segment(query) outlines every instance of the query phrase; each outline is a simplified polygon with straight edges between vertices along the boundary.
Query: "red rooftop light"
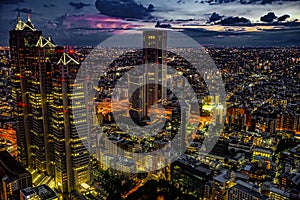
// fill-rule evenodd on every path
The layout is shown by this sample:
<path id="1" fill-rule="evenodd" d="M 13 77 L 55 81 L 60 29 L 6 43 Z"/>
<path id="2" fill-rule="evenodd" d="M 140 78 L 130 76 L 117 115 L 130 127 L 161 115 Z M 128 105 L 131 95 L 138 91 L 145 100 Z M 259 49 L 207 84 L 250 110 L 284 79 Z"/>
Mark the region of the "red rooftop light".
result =
<path id="1" fill-rule="evenodd" d="M 69 54 L 74 54 L 75 50 L 74 52 L 74 49 L 70 49 L 69 52 Z"/>

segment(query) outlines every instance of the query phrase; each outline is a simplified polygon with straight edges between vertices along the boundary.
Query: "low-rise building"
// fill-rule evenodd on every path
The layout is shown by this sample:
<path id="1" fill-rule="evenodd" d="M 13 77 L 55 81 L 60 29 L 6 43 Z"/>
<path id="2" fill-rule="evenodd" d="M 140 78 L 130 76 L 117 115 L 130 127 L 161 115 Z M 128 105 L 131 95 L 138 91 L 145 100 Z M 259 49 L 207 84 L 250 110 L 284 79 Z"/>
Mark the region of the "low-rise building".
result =
<path id="1" fill-rule="evenodd" d="M 2 183 L 0 189 L 1 199 L 6 200 L 14 199 L 16 197 L 14 196 L 19 196 L 19 191 L 22 189 L 33 186 L 32 185 L 32 177 L 30 173 L 18 162 L 6 151 L 1 151 L 0 154 L 0 177 L 2 177 Z"/>
<path id="2" fill-rule="evenodd" d="M 239 181 L 236 181 L 236 185 L 228 189 L 228 200 L 238 200 L 242 199 L 253 200 L 261 200 L 266 199 L 260 192 L 260 191 L 259 187 L 255 187 L 255 186 L 245 182 L 241 181 L 237 180 Z"/>
<path id="3" fill-rule="evenodd" d="M 36 187 L 31 187 L 20 190 L 20 200 L 58 200 L 58 196 L 57 193 L 48 186 L 44 184 Z"/>

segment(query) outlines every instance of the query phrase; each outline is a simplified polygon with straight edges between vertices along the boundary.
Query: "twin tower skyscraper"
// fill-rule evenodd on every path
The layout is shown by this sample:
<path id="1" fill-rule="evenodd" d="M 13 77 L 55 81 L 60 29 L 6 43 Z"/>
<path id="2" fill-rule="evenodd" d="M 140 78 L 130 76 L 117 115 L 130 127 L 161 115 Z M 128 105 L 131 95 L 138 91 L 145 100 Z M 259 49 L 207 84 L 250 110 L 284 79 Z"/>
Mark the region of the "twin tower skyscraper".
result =
<path id="1" fill-rule="evenodd" d="M 80 123 L 84 124 L 89 120 L 89 116 L 83 114 L 81 119 L 73 120 L 71 105 L 71 92 L 74 87 L 83 88 L 83 85 L 75 85 L 74 81 L 77 72 L 80 66 L 75 57 L 65 51 L 65 49 L 54 44 L 50 37 L 46 39 L 42 34 L 42 32 L 36 29 L 31 21 L 29 15 L 27 22 L 22 21 L 18 15 L 16 28 L 9 32 L 10 38 L 9 42 L 11 51 L 11 74 L 12 96 L 14 111 L 18 150 L 18 159 L 24 166 L 37 171 L 38 173 L 48 175 L 53 177 L 55 182 L 55 188 L 62 193 L 69 193 L 81 184 L 89 181 L 89 169 L 90 157 L 88 151 L 82 142 L 89 137 L 79 138 L 74 124 L 78 128 Z M 84 92 L 73 95 L 73 98 L 77 98 L 82 100 L 82 106 L 84 106 Z"/>

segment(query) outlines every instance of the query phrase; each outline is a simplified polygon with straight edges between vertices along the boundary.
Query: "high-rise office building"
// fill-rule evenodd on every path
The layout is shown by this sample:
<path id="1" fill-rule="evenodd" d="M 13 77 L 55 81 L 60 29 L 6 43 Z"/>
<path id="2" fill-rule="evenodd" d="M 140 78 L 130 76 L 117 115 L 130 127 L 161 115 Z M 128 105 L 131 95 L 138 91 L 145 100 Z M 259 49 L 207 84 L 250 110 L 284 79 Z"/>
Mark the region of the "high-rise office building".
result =
<path id="1" fill-rule="evenodd" d="M 89 178 L 89 154 L 88 150 L 84 145 L 88 139 L 88 130 L 86 136 L 78 135 L 78 132 L 86 128 L 86 123 L 90 118 L 87 111 L 79 114 L 81 117 L 74 119 L 72 112 L 72 106 L 77 106 L 81 107 L 85 106 L 84 85 L 74 83 L 80 64 L 73 56 L 66 53 L 64 48 L 56 46 L 50 38 L 46 38 L 42 36 L 42 32 L 35 29 L 29 17 L 26 23 L 22 21 L 18 15 L 16 28 L 10 32 L 10 41 L 12 64 L 12 95 L 14 110 L 14 116 L 16 120 L 16 128 L 18 151 L 18 158 L 24 166 L 37 171 L 38 173 L 54 177 L 56 189 L 64 193 L 69 193 L 82 183 L 87 182 Z M 71 98 L 78 98 L 82 104 L 75 105 L 71 105 Z M 75 87 L 81 91 L 74 94 L 72 92 Z"/>
<path id="2" fill-rule="evenodd" d="M 29 89 L 29 79 L 32 75 L 31 67 L 34 63 L 35 55 L 33 46 L 37 43 L 42 33 L 41 31 L 37 31 L 34 27 L 29 17 L 26 23 L 21 20 L 19 13 L 18 15 L 16 28 L 10 31 L 10 37 L 11 61 L 11 68 L 12 74 L 11 78 L 12 86 L 12 95 L 14 111 L 14 115 L 16 122 L 16 131 L 18 150 L 18 159 L 22 162 L 24 166 L 30 166 L 33 164 L 32 157 L 32 132 L 30 131 L 31 127 L 29 112 L 29 101 L 28 97 Z"/>
<path id="3" fill-rule="evenodd" d="M 32 140 L 31 150 L 33 158 L 32 163 L 33 168 L 37 169 L 39 173 L 44 173 L 48 175 L 53 174 L 53 163 L 51 163 L 50 147 L 51 139 L 49 127 L 49 112 L 48 108 L 52 101 L 52 93 L 51 91 L 52 87 L 51 66 L 53 64 L 49 61 L 57 59 L 55 47 L 50 38 L 48 40 L 42 36 L 40 36 L 38 41 L 33 48 L 31 47 L 34 58 L 31 63 L 30 69 L 31 75 L 27 77 L 28 83 L 27 87 L 28 89 L 28 101 L 30 124 L 31 124 L 30 131 L 30 135 L 32 136 Z"/>
<path id="4" fill-rule="evenodd" d="M 78 129 L 86 129 L 87 113 L 81 113 L 81 117 L 74 120 L 72 113 L 72 107 L 77 106 L 81 107 L 85 105 L 85 99 L 83 85 L 74 83 L 78 70 L 80 66 L 78 62 L 68 54 L 63 53 L 57 64 L 52 67 L 52 78 L 53 102 L 49 107 L 51 115 L 50 120 L 51 133 L 53 136 L 53 143 L 55 170 L 55 180 L 56 188 L 64 192 L 70 192 L 82 183 L 87 182 L 88 181 L 89 153 L 83 143 L 88 139 L 88 135 L 79 137 L 77 131 L 84 132 L 84 131 Z M 79 102 L 83 102 L 81 104 L 71 106 L 71 98 L 77 98 Z M 75 86 L 78 89 L 76 94 L 71 93 Z"/>
<path id="5" fill-rule="evenodd" d="M 141 87 L 136 90 L 133 94 L 131 100 L 132 105 L 131 114 L 133 116 L 133 120 L 137 123 L 150 121 L 150 115 L 149 111 L 152 106 L 161 103 L 165 100 L 167 95 L 166 82 L 167 82 L 166 77 L 167 72 L 166 59 L 167 37 L 167 32 L 160 30 L 156 30 L 152 31 L 143 31 L 143 42 L 142 63 L 144 66 L 143 70 L 143 74 L 139 74 L 133 75 L 129 78 L 129 83 L 143 83 Z"/>
<path id="6" fill-rule="evenodd" d="M 143 105 L 142 114 L 144 118 L 149 118 L 149 111 L 152 106 L 157 104 L 165 99 L 167 90 L 166 87 L 166 75 L 167 71 L 166 64 L 167 35 L 167 31 L 157 30 L 152 31 L 143 31 L 143 63 L 145 66 L 144 88 L 143 93 L 144 94 L 143 99 Z M 152 80 L 154 83 L 151 84 Z"/>

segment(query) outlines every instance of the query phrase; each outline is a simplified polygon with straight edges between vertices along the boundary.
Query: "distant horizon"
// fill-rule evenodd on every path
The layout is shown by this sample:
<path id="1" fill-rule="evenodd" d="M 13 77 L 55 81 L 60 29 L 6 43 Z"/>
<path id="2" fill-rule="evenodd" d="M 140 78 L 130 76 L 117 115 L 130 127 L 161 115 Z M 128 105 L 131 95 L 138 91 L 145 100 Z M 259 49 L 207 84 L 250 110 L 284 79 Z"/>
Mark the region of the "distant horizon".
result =
<path id="1" fill-rule="evenodd" d="M 192 38 L 199 43 L 199 45 L 206 47 L 210 47 L 231 48 L 265 48 L 288 47 L 300 47 L 300 38 L 295 36 L 300 34 L 300 27 L 299 29 L 289 30 L 273 30 L 266 32 L 240 32 L 236 33 L 224 32 L 211 31 L 201 30 L 191 30 L 187 29 L 181 32 L 187 35 Z M 50 35 L 54 42 L 58 46 L 68 46 L 85 47 L 90 46 L 94 48 L 95 47 L 108 38 L 115 34 L 107 34 L 99 35 L 99 33 L 97 38 L 95 35 L 95 40 L 90 43 L 86 42 L 87 38 L 85 37 L 82 38 L 81 42 L 75 42 L 71 40 L 67 40 L 56 38 Z M 0 46 L 9 46 L 9 41 L 7 41 L 7 44 L 0 44 Z M 282 37 L 282 33 L 286 35 L 286 37 Z M 43 32 L 43 36 L 46 37 L 43 31 L 41 30 Z M 272 34 L 272 37 L 269 36 Z"/>

